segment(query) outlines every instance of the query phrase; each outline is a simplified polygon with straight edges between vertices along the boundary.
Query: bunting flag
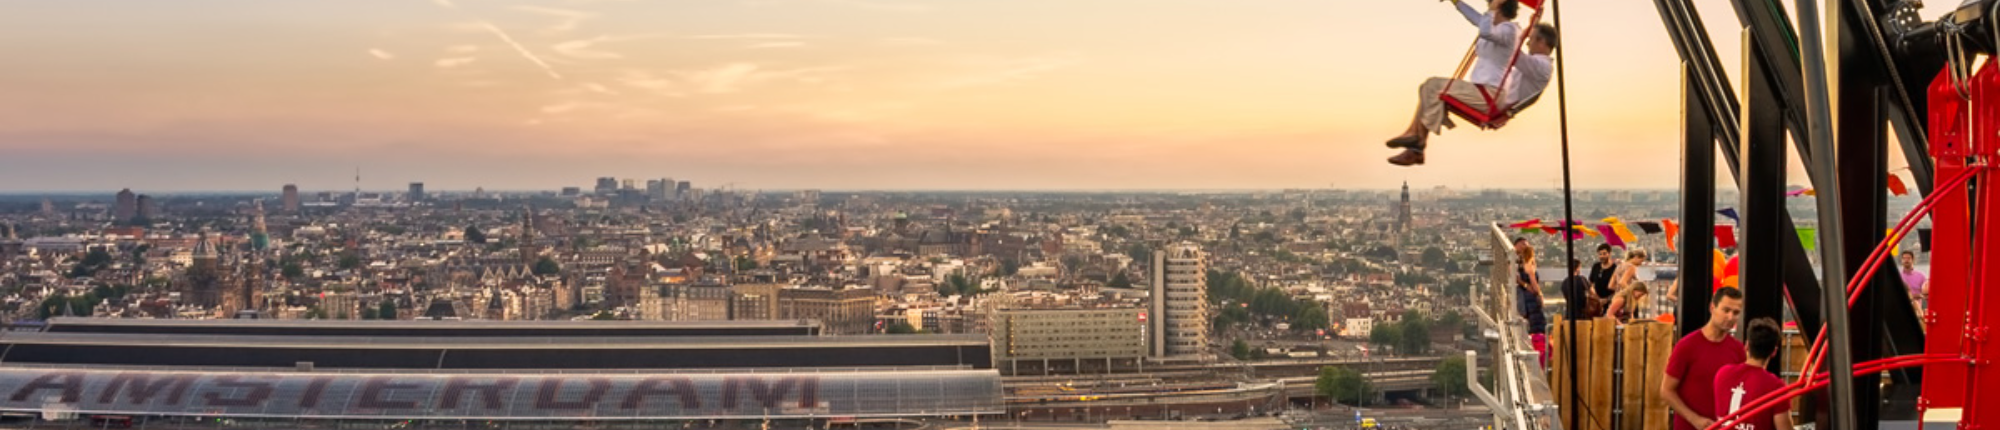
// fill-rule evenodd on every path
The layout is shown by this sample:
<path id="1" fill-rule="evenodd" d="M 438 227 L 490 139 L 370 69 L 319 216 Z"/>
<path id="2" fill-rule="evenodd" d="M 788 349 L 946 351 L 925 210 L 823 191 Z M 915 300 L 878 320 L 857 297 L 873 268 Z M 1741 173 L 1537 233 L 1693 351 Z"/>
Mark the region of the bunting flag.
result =
<path id="1" fill-rule="evenodd" d="M 1737 244 L 1734 233 L 1734 226 L 1722 225 L 1717 225 L 1713 233 L 1717 241 L 1718 248 L 1735 248 Z"/>
<path id="2" fill-rule="evenodd" d="M 1603 223 L 1610 224 L 1617 224 L 1623 222 L 1617 217 L 1613 216 L 1611 217 L 1607 217 L 1601 220 Z"/>
<path id="3" fill-rule="evenodd" d="M 1541 228 L 1543 232 L 1552 235 L 1556 234 L 1561 231 L 1554 227 L 1549 227 L 1545 226 Z"/>
<path id="4" fill-rule="evenodd" d="M 1804 249 L 1810 250 L 1815 249 L 1816 241 L 1816 229 L 1812 227 L 1801 227 L 1797 229 L 1797 233 Z"/>
<path id="5" fill-rule="evenodd" d="M 1649 222 L 1644 221 L 1632 223 L 1637 226 L 1646 234 L 1658 234 L 1662 232 L 1661 224 L 1656 222 Z"/>
<path id="6" fill-rule="evenodd" d="M 1593 229 L 1587 226 L 1581 225 L 1576 225 L 1572 227 L 1574 230 L 1590 237 L 1599 237 L 1600 233 Z"/>
<path id="7" fill-rule="evenodd" d="M 1511 224 L 1508 227 L 1519 229 L 1532 227 L 1537 228 L 1541 227 L 1541 219 L 1537 218 L 1522 222 Z"/>
<path id="8" fill-rule="evenodd" d="M 1600 232 L 1601 232 L 1607 243 L 1615 247 L 1624 248 L 1625 244 L 1621 238 L 1613 229 L 1611 225 L 1599 225 L 1595 228 Z"/>
<path id="9" fill-rule="evenodd" d="M 1895 196 L 1905 196 L 1909 192 L 1907 187 L 1900 177 L 1893 173 L 1891 173 L 1886 176 L 1888 190 Z"/>
<path id="10" fill-rule="evenodd" d="M 1932 229 L 1919 229 L 1918 233 L 1921 251 L 1929 253 L 1932 248 Z"/>
<path id="11" fill-rule="evenodd" d="M 1905 236 L 1896 236 L 1893 228 L 1889 229 L 1885 229 L 1885 240 L 1889 241 L 1892 245 L 1891 251 L 1891 255 L 1900 255 L 1900 245 Z"/>
<path id="12" fill-rule="evenodd" d="M 1714 249 L 1713 252 L 1711 277 L 1718 280 L 1724 277 L 1727 257 L 1723 251 L 1719 249 Z"/>
<path id="13" fill-rule="evenodd" d="M 1811 188 L 1802 188 L 1804 189 L 1794 190 L 1787 193 L 1787 197 L 1812 196 L 1816 196 L 1816 191 Z"/>
<path id="14" fill-rule="evenodd" d="M 1737 211 L 1733 208 L 1726 208 L 1715 211 L 1719 214 L 1739 223 L 1741 222 Z"/>
<path id="15" fill-rule="evenodd" d="M 1623 242 L 1630 243 L 1637 243 L 1636 236 L 1623 222 L 1621 222 L 1610 224 L 1613 230 Z"/>
<path id="16" fill-rule="evenodd" d="M 1677 252 L 1677 237 L 1680 231 L 1680 226 L 1671 219 L 1663 219 L 1662 222 L 1667 239 L 1667 245 L 1669 249 Z"/>

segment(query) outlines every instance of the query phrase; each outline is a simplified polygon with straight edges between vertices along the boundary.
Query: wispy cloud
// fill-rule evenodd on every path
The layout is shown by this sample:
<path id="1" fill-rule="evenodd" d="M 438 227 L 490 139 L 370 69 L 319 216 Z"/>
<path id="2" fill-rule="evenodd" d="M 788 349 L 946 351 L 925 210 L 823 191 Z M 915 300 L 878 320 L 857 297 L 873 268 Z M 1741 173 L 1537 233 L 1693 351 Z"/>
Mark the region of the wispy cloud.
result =
<path id="1" fill-rule="evenodd" d="M 899 12 L 925 12 L 933 9 L 931 5 L 911 2 L 899 2 L 872 0 L 817 0 L 823 3 L 873 10 Z"/>
<path id="2" fill-rule="evenodd" d="M 936 39 L 917 37 L 894 37 L 881 39 L 882 44 L 894 46 L 932 46 L 943 45 L 946 43 Z"/>
<path id="3" fill-rule="evenodd" d="M 726 40 L 784 40 L 807 39 L 815 38 L 812 36 L 784 33 L 738 33 L 736 34 L 715 34 L 690 36 L 689 39 Z"/>
<path id="4" fill-rule="evenodd" d="M 491 23 L 483 21 L 479 23 L 503 41 L 514 48 L 521 56 L 540 67 L 550 76 L 555 79 L 561 80 L 564 78 L 545 61 L 517 42 L 505 32 Z"/>
<path id="5" fill-rule="evenodd" d="M 577 59 L 616 59 L 623 58 L 622 54 L 614 52 L 589 50 L 594 45 L 609 40 L 607 36 L 600 36 L 595 38 L 574 40 L 558 43 L 552 46 L 553 50 L 564 56 Z"/>
<path id="6" fill-rule="evenodd" d="M 618 93 L 604 85 L 593 82 L 586 82 L 581 85 L 582 88 L 595 93 L 610 95 L 617 95 Z"/>
<path id="7" fill-rule="evenodd" d="M 463 54 L 477 52 L 480 46 L 467 44 L 468 45 L 455 45 L 446 48 L 446 52 Z"/>
<path id="8" fill-rule="evenodd" d="M 679 72 L 675 73 L 680 79 L 697 92 L 711 94 L 731 93 L 745 89 L 748 85 L 786 80 L 804 83 L 821 83 L 827 81 L 826 74 L 847 69 L 846 67 L 834 66 L 813 67 L 785 70 L 771 70 L 753 63 L 731 63 L 711 68 Z"/>
<path id="9" fill-rule="evenodd" d="M 938 83 L 938 87 L 946 89 L 955 89 L 1006 84 L 1033 78 L 1080 63 L 1080 59 L 1072 55 L 1060 55 L 1056 56 L 1031 57 L 1007 59 L 977 59 L 966 62 L 981 70 L 951 78 Z"/>
<path id="10" fill-rule="evenodd" d="M 749 45 L 748 48 L 753 49 L 770 49 L 793 48 L 807 47 L 807 43 L 795 41 L 775 41 L 773 42 L 766 42 Z"/>
<path id="11" fill-rule="evenodd" d="M 391 60 L 395 58 L 393 54 L 383 50 L 370 48 L 367 52 L 374 57 L 383 60 Z"/>
<path id="12" fill-rule="evenodd" d="M 682 78 L 697 88 L 700 92 L 709 93 L 726 93 L 738 91 L 740 85 L 751 79 L 760 67 L 755 64 L 749 63 L 733 63 L 713 68 L 679 73 Z"/>
<path id="13" fill-rule="evenodd" d="M 445 58 L 439 59 L 434 62 L 435 66 L 441 68 L 451 68 L 470 63 L 476 60 L 476 57 L 455 57 L 451 58 Z"/>
<path id="14" fill-rule="evenodd" d="M 541 106 L 540 111 L 547 114 L 559 114 L 575 110 L 583 105 L 582 103 L 573 101 L 550 105 Z"/>
<path id="15" fill-rule="evenodd" d="M 682 97 L 686 95 L 682 85 L 669 78 L 656 76 L 651 73 L 640 70 L 625 70 L 618 79 L 619 83 L 635 88 L 670 97 Z"/>
<path id="16" fill-rule="evenodd" d="M 542 14 L 558 18 L 562 20 L 542 31 L 548 34 L 560 33 L 574 30 L 583 20 L 596 17 L 596 13 L 584 11 L 536 6 L 523 5 L 509 7 L 514 10 Z"/>

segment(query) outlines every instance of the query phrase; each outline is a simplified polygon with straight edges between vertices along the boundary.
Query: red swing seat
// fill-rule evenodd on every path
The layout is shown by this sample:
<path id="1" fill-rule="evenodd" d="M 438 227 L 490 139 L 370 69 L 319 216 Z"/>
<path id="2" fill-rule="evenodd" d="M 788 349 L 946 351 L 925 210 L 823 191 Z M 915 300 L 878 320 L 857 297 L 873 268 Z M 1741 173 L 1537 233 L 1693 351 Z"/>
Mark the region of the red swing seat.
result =
<path id="1" fill-rule="evenodd" d="M 1477 38 L 1475 40 L 1455 72 L 1452 80 L 1448 82 L 1438 96 L 1449 113 L 1464 119 L 1483 130 L 1493 130 L 1504 126 L 1514 115 L 1535 103 L 1541 95 L 1540 91 L 1514 106 L 1504 106 L 1504 99 L 1496 100 L 1496 94 L 1483 86 L 1476 87 L 1488 108 L 1484 110 L 1477 109 L 1450 95 L 1449 89 L 1452 84 L 1463 79 L 1476 57 Z M 1504 90 L 1507 79 L 1512 76 L 1513 67 L 1520 57 L 1527 37 L 1520 35 L 1517 39 L 1505 73 L 1497 87 Z M 1544 10 L 1543 6 L 1544 0 L 1519 0 L 1519 3 L 1534 10 L 1529 21 L 1531 29 L 1534 23 L 1538 23 Z"/>

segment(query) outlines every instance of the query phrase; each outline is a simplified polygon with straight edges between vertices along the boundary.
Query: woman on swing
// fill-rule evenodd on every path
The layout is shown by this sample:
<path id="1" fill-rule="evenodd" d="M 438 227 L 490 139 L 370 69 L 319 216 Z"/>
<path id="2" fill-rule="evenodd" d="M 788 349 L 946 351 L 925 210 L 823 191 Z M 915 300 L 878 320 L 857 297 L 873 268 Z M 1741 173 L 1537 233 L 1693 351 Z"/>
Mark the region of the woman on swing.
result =
<path id="1" fill-rule="evenodd" d="M 1488 12 L 1483 15 L 1461 0 L 1452 0 L 1456 7 L 1467 20 L 1478 27 L 1479 35 L 1474 48 L 1476 59 L 1467 80 L 1438 77 L 1429 78 L 1419 89 L 1420 106 L 1405 133 L 1386 142 L 1390 148 L 1405 148 L 1402 153 L 1389 159 L 1390 163 L 1402 166 L 1420 165 L 1424 163 L 1424 152 L 1429 134 L 1440 134 L 1443 127 L 1451 126 L 1442 96 L 1446 94 L 1470 108 L 1483 112 L 1491 109 L 1485 97 L 1489 94 L 1511 108 L 1545 89 L 1553 71 L 1550 55 L 1556 47 L 1559 39 L 1555 28 L 1547 24 L 1538 24 L 1526 42 L 1527 54 L 1516 57 L 1514 50 L 1520 33 L 1518 24 L 1513 21 L 1520 6 L 1518 0 L 1490 0 Z M 1496 94 L 1489 92 L 1504 85 L 1504 90 Z"/>

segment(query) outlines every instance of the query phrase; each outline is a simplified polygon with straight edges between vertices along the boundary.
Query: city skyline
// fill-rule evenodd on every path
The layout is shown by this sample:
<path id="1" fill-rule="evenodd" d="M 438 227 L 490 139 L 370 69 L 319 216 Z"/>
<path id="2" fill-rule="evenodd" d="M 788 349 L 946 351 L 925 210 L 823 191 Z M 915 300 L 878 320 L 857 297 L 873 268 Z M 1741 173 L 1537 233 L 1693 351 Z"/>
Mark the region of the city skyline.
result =
<path id="1" fill-rule="evenodd" d="M 1387 188 L 1404 181 L 1539 189 L 1559 178 L 1557 102 L 1549 97 L 1501 131 L 1461 127 L 1439 138 L 1428 167 L 1389 167 L 1380 142 L 1402 125 L 1421 78 L 1449 72 L 1472 32 L 1445 3 L 1377 2 L 1360 9 L 1339 2 L 1275 1 L 1252 7 L 1215 2 L 834 0 L 702 2 L 417 0 L 278 4 L 237 0 L 166 3 L 19 3 L 0 16 L 0 43 L 19 60 L 0 75 L 0 152 L 0 192 L 102 191 L 144 184 L 155 192 L 256 189 L 293 182 L 309 189 L 347 189 L 355 165 L 364 169 L 364 189 L 392 189 L 416 180 L 438 189 L 552 189 L 593 177 L 692 177 L 762 189 L 1013 190 Z M 1657 25 L 1624 25 L 1634 16 L 1650 22 L 1654 9 L 1645 3 L 1569 4 L 1564 48 L 1577 185 L 1601 188 L 1672 188 L 1678 167 L 1679 78 L 1670 42 Z M 1734 28 L 1727 2 L 1698 1 L 1712 29 Z M 1721 58 L 1736 58 L 1739 43 L 1716 43 Z M 1735 32 L 1715 30 L 1712 40 L 1736 41 Z"/>

